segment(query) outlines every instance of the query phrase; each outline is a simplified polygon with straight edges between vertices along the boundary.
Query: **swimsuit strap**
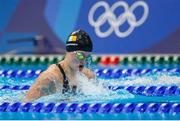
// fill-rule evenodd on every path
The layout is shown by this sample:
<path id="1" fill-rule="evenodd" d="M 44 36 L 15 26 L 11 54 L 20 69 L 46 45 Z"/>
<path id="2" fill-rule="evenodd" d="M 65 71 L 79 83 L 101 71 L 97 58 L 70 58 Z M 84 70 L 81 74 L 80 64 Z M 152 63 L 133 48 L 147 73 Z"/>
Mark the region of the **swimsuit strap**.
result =
<path id="1" fill-rule="evenodd" d="M 58 67 L 63 76 L 63 93 L 68 91 L 70 89 L 69 85 L 69 81 L 67 79 L 64 71 L 61 65 L 60 64 L 56 64 Z"/>

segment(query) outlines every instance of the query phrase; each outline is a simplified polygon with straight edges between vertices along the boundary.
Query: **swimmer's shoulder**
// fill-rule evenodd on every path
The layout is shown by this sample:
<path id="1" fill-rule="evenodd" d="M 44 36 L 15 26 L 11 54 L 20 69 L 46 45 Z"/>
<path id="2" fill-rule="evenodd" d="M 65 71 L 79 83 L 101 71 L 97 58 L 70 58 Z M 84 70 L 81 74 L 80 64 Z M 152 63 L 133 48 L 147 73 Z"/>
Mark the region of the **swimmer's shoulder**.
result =
<path id="1" fill-rule="evenodd" d="M 40 74 L 36 80 L 37 80 L 37 84 L 39 82 L 43 83 L 41 82 L 47 83 L 53 81 L 59 81 L 59 79 L 61 83 L 62 77 L 57 66 L 55 65 L 57 64 L 53 64 L 51 65 L 44 71 Z"/>
<path id="2" fill-rule="evenodd" d="M 85 67 L 84 67 L 82 71 L 89 79 L 95 78 L 95 73 L 91 70 Z"/>
<path id="3" fill-rule="evenodd" d="M 59 79 L 62 83 L 63 76 L 60 71 L 57 65 L 55 64 L 50 65 L 47 69 L 46 72 L 47 73 L 55 77 L 58 82 Z"/>

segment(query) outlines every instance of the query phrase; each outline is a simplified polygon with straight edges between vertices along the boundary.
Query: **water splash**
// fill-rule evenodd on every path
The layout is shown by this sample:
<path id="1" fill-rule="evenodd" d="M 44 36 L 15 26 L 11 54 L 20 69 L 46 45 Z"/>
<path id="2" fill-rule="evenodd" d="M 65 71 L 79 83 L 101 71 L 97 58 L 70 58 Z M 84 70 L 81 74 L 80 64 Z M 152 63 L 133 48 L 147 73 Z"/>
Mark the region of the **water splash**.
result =
<path id="1" fill-rule="evenodd" d="M 25 96 L 27 91 L 20 91 L 6 90 L 1 90 L 0 93 L 0 103 L 7 102 L 13 102 L 11 103 L 16 102 L 23 102 L 23 100 Z"/>
<path id="2" fill-rule="evenodd" d="M 97 84 L 97 80 L 93 79 L 91 79 L 89 80 L 84 74 L 79 72 L 79 73 L 76 74 L 76 77 L 78 86 L 78 90 L 77 95 L 73 95 L 69 94 L 70 95 L 64 95 L 60 93 L 57 93 L 49 96 L 43 97 L 37 100 L 36 102 L 52 102 L 50 101 L 59 102 L 63 102 L 61 101 L 70 102 L 105 102 L 115 100 L 119 100 L 123 99 L 134 98 L 134 95 L 125 90 L 112 91 L 104 87 L 102 82 L 98 83 Z M 59 97 L 58 99 L 56 98 Z"/>

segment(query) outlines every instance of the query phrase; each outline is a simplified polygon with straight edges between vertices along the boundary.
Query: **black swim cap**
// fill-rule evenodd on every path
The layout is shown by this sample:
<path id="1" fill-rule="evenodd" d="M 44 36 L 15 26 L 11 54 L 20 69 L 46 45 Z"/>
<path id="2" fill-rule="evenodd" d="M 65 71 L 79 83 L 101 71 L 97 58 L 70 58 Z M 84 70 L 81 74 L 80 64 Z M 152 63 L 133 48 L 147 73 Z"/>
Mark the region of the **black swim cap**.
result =
<path id="1" fill-rule="evenodd" d="M 81 30 L 77 30 L 77 31 L 72 32 L 68 38 L 68 40 L 66 42 L 66 49 L 68 52 L 77 51 L 81 51 L 92 52 L 93 47 L 92 42 L 89 36 L 85 31 Z"/>

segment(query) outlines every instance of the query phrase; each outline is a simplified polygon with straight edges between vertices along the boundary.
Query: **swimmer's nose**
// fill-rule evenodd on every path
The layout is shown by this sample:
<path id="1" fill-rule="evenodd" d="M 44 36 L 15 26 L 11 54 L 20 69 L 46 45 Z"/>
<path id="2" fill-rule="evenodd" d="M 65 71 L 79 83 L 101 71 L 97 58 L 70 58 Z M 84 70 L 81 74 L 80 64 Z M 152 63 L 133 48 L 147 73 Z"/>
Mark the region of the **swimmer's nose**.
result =
<path id="1" fill-rule="evenodd" d="M 84 65 L 85 62 L 84 61 L 80 61 L 80 65 Z"/>

